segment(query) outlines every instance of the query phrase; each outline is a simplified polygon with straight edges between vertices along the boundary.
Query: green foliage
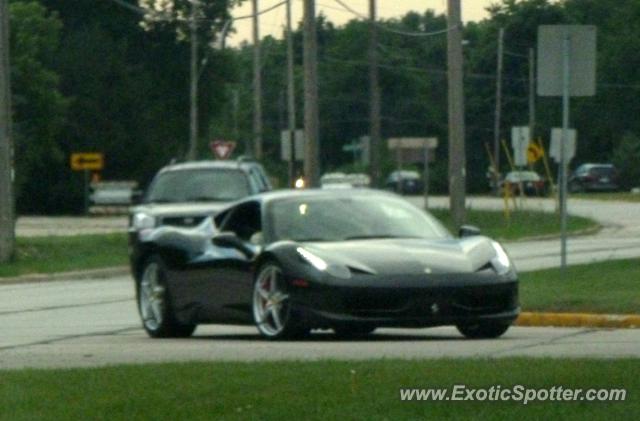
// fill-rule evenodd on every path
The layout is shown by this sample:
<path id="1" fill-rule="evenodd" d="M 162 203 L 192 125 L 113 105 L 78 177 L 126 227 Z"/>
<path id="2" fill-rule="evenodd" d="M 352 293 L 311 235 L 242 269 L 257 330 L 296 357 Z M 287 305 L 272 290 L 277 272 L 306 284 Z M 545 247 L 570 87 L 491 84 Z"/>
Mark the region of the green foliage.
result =
<path id="1" fill-rule="evenodd" d="M 622 138 L 619 144 L 615 148 L 613 152 L 612 161 L 619 171 L 620 176 L 619 180 L 621 188 L 628 190 L 635 187 L 640 187 L 640 162 L 640 139 L 637 135 L 630 133 L 626 133 Z"/>
<path id="2" fill-rule="evenodd" d="M 55 168 L 64 164 L 65 157 L 57 141 L 66 117 L 68 102 L 59 90 L 60 78 L 52 66 L 58 49 L 62 24 L 57 14 L 48 12 L 39 2 L 29 1 L 12 1 L 9 6 L 11 35 L 10 39 L 11 85 L 13 96 L 13 127 L 15 142 L 16 187 L 18 210 L 22 212 L 33 210 L 36 203 L 43 208 L 56 205 L 55 197 L 43 187 L 46 181 L 53 182 L 61 178 Z"/>

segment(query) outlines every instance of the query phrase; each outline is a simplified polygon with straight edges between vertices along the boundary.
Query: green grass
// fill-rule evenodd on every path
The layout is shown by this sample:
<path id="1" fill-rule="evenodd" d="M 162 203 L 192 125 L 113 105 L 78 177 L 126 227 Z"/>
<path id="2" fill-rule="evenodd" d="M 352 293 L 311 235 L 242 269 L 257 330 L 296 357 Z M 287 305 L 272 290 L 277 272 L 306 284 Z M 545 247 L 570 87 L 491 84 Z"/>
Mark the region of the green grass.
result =
<path id="1" fill-rule="evenodd" d="M 529 237 L 553 235 L 560 234 L 560 222 L 557 214 L 534 211 L 512 211 L 510 219 L 506 219 L 502 211 L 492 211 L 468 209 L 466 213 L 467 219 L 467 224 L 475 225 L 481 229 L 482 234 L 501 240 L 515 240 Z M 597 222 L 586 218 L 571 215 L 568 219 L 568 232 L 577 232 L 589 229 L 595 229 L 599 226 Z M 449 210 L 443 209 L 434 209 L 429 211 L 439 219 L 455 234 L 454 225 Z"/>
<path id="2" fill-rule="evenodd" d="M 125 420 L 149 419 L 178 420 L 224 419 L 289 420 L 374 420 L 437 419 L 629 419 L 640 412 L 640 360 L 534 359 L 519 358 L 490 360 L 420 360 L 410 361 L 388 360 L 349 362 L 344 361 L 231 363 L 227 362 L 121 366 L 108 368 L 38 371 L 30 370 L 2 372 L 0 387 L 0 420 L 83 420 L 92 419 Z M 520 402 L 474 401 L 459 402 L 435 401 L 408 402 L 400 400 L 399 388 L 449 388 L 454 385 L 465 385 L 470 388 L 488 388 L 500 385 L 502 389 L 519 385 L 529 388 L 550 388 L 554 386 L 584 389 L 627 388 L 626 400 L 621 402 L 535 402 L 524 405 Z"/>
<path id="3" fill-rule="evenodd" d="M 18 238 L 16 244 L 16 255 L 13 262 L 0 265 L 0 277 L 8 277 L 36 273 L 51 273 L 87 269 L 92 269 L 127 265 L 127 243 L 126 234 L 83 235 L 62 237 L 38 237 Z"/>
<path id="4" fill-rule="evenodd" d="M 612 193 L 585 193 L 571 194 L 570 198 L 595 200 L 612 201 L 637 202 L 636 203 L 640 202 L 640 194 L 635 194 L 628 192 L 616 192 Z"/>
<path id="5" fill-rule="evenodd" d="M 629 260 L 619 260 L 582 265 L 569 266 L 564 275 L 561 269 L 553 269 L 520 273 L 520 299 L 523 310 L 528 311 L 619 313 L 640 313 L 640 259 Z"/>

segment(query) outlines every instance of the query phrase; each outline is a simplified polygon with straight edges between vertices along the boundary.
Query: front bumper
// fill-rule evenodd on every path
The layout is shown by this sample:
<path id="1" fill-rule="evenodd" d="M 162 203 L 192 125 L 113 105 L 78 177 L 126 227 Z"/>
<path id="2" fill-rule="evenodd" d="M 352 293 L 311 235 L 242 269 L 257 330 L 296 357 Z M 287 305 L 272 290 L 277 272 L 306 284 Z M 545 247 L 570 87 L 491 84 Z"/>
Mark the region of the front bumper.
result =
<path id="1" fill-rule="evenodd" d="M 455 276 L 446 284 L 441 280 L 430 282 L 422 281 L 420 286 L 414 279 L 397 282 L 390 286 L 383 286 L 377 281 L 375 286 L 351 285 L 312 285 L 306 291 L 296 290 L 291 294 L 293 311 L 309 326 L 322 328 L 345 324 L 365 324 L 374 326 L 403 327 L 423 327 L 471 323 L 483 320 L 490 320 L 509 324 L 518 317 L 520 310 L 518 300 L 518 279 L 502 279 L 494 277 L 470 276 Z"/>

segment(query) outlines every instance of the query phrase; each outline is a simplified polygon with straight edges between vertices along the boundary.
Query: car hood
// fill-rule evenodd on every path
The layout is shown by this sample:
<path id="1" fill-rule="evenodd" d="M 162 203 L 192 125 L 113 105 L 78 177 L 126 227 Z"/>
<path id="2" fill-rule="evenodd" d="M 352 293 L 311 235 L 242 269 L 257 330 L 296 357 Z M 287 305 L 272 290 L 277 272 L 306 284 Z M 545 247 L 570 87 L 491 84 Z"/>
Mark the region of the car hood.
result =
<path id="1" fill-rule="evenodd" d="M 209 202 L 205 203 L 183 203 L 161 204 L 146 204 L 137 206 L 132 208 L 131 212 L 135 214 L 140 212 L 155 216 L 162 218 L 172 216 L 194 216 L 215 214 L 229 204 L 228 202 Z"/>
<path id="2" fill-rule="evenodd" d="M 313 253 L 326 260 L 328 264 L 346 266 L 351 272 L 378 275 L 385 275 L 439 273 L 472 273 L 484 268 L 496 256 L 496 252 L 489 238 L 478 236 L 465 239 L 444 239 L 438 240 L 416 239 L 393 239 L 359 240 L 339 242 L 319 242 L 307 243 L 303 246 Z"/>

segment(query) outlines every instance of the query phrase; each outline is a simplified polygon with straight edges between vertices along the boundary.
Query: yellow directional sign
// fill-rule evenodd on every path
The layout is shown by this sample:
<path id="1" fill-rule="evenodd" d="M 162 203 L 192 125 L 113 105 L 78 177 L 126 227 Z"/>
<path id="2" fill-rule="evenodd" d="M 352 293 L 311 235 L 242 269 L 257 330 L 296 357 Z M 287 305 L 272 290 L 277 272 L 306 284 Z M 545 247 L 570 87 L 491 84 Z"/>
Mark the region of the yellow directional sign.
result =
<path id="1" fill-rule="evenodd" d="M 527 159 L 529 163 L 533 163 L 537 161 L 543 157 L 544 155 L 544 150 L 538 145 L 534 143 L 530 143 L 528 147 L 527 148 Z"/>
<path id="2" fill-rule="evenodd" d="M 70 165 L 72 170 L 77 171 L 81 171 L 85 170 L 96 171 L 102 170 L 104 166 L 104 155 L 101 153 L 72 153 L 70 159 Z"/>

